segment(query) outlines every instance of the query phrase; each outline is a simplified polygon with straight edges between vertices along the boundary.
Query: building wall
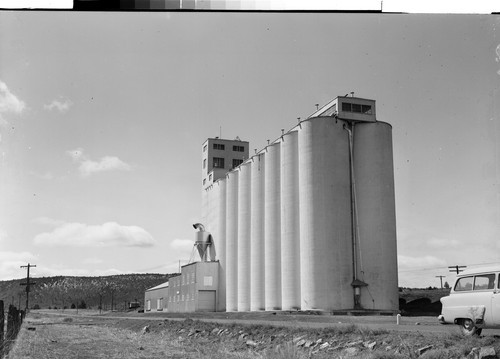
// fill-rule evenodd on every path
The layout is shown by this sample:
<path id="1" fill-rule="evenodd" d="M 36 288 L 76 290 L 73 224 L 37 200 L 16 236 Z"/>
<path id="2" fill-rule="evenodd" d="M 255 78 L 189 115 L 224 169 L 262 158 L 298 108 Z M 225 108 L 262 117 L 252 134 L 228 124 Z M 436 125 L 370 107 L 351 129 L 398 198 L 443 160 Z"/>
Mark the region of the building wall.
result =
<path id="1" fill-rule="evenodd" d="M 145 312 L 164 311 L 168 311 L 168 307 L 169 287 L 163 287 L 163 288 L 148 290 L 145 293 L 145 304 L 144 308 Z"/>
<path id="2" fill-rule="evenodd" d="M 347 114 L 360 122 L 351 122 L 352 118 L 344 119 L 332 116 L 337 113 L 327 106 L 317 111 L 330 115 L 310 117 L 251 157 L 237 171 L 231 171 L 204 191 L 207 201 L 216 203 L 214 208 L 209 205 L 203 207 L 217 214 L 217 219 L 208 219 L 206 229 L 213 233 L 220 262 L 220 283 L 219 310 L 231 311 L 297 309 L 337 310 L 354 308 L 354 278 L 368 284 L 361 288 L 360 304 L 365 309 L 398 310 L 395 204 L 391 126 L 375 120 L 375 101 L 353 98 L 338 98 L 329 105 L 341 106 L 342 102 L 356 103 L 370 107 L 371 114 Z M 351 158 L 349 134 L 347 129 L 353 126 L 353 157 Z M 351 181 L 351 160 L 355 182 L 353 187 Z"/>
<path id="3" fill-rule="evenodd" d="M 224 177 L 227 172 L 235 167 L 233 165 L 233 160 L 243 161 L 249 158 L 249 143 L 246 141 L 221 139 L 217 138 L 208 138 L 202 145 L 202 161 L 201 165 L 202 169 L 202 188 L 206 188 L 219 179 Z M 218 167 L 214 167 L 214 158 L 222 158 L 224 161 L 224 165 L 222 168 Z M 222 145 L 225 149 L 220 149 Z M 236 146 L 239 150 L 235 150 Z"/>
<path id="4" fill-rule="evenodd" d="M 181 275 L 169 278 L 169 287 L 168 291 L 160 293 L 162 295 L 167 294 L 167 297 L 164 297 L 165 307 L 168 312 L 192 312 L 199 311 L 200 307 L 199 303 L 200 291 L 213 291 L 215 296 L 213 311 L 216 311 L 219 282 L 219 262 L 195 262 L 181 267 Z M 154 296 L 156 291 L 150 291 Z"/>

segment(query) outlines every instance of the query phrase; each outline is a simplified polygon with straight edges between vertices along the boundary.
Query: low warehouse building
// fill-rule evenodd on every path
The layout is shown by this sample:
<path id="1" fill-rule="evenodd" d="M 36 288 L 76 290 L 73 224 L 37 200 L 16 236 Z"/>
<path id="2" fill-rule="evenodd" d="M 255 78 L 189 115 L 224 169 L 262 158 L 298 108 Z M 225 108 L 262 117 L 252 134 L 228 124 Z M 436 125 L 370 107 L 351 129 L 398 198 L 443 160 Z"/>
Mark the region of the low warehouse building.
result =
<path id="1" fill-rule="evenodd" d="M 196 262 L 185 265 L 181 267 L 181 274 L 171 278 L 167 282 L 146 290 L 145 295 L 145 312 L 157 311 L 178 312 L 215 312 L 218 298 L 219 266 L 219 261 L 213 261 L 211 262 Z"/>

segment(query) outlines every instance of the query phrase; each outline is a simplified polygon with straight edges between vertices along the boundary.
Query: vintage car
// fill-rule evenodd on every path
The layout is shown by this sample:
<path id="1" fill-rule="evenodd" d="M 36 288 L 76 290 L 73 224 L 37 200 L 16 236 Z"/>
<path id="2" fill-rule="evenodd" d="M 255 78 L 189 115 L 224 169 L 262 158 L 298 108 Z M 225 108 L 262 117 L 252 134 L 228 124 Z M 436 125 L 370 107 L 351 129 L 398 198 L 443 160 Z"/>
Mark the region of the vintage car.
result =
<path id="1" fill-rule="evenodd" d="M 449 295 L 440 299 L 442 306 L 441 314 L 438 318 L 439 322 L 443 324 L 458 324 L 463 334 L 468 336 L 480 334 L 483 328 L 500 328 L 500 282 L 499 278 L 500 268 L 500 264 L 496 266 L 465 270 L 457 276 Z"/>

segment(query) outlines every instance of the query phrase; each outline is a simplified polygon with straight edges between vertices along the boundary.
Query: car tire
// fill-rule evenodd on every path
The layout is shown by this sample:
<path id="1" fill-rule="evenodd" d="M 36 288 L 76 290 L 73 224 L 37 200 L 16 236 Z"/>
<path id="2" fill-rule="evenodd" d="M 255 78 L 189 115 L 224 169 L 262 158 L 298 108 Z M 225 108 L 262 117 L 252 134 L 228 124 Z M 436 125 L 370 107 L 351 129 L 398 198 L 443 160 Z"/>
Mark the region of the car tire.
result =
<path id="1" fill-rule="evenodd" d="M 482 330 L 482 329 L 475 326 L 474 322 L 470 319 L 463 319 L 459 324 L 461 332 L 464 336 L 470 336 L 477 335 L 479 336 Z"/>

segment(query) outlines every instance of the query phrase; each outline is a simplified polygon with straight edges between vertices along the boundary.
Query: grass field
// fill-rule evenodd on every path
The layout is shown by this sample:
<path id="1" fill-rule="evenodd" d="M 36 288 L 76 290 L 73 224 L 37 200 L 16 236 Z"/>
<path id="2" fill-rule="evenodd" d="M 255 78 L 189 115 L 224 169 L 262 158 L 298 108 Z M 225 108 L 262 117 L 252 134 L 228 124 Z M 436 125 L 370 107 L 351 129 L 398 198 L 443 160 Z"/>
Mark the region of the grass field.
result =
<path id="1" fill-rule="evenodd" d="M 290 359 L 315 358 L 351 358 L 374 359 L 415 358 L 433 359 L 464 358 L 475 348 L 491 346 L 499 353 L 500 345 L 495 337 L 465 338 L 453 333 L 407 333 L 368 329 L 356 324 L 326 329 L 278 328 L 266 325 L 246 325 L 209 323 L 188 319 L 179 321 L 165 320 L 150 321 L 146 318 L 137 320 L 119 319 L 81 310 L 79 315 L 69 312 L 63 313 L 33 312 L 28 315 L 8 359 L 31 358 L 35 359 L 82 358 L 88 359 L 103 358 L 140 359 L 167 358 L 203 358 L 214 359 L 251 358 Z M 418 349 L 429 347 L 425 353 L 419 353 Z"/>

